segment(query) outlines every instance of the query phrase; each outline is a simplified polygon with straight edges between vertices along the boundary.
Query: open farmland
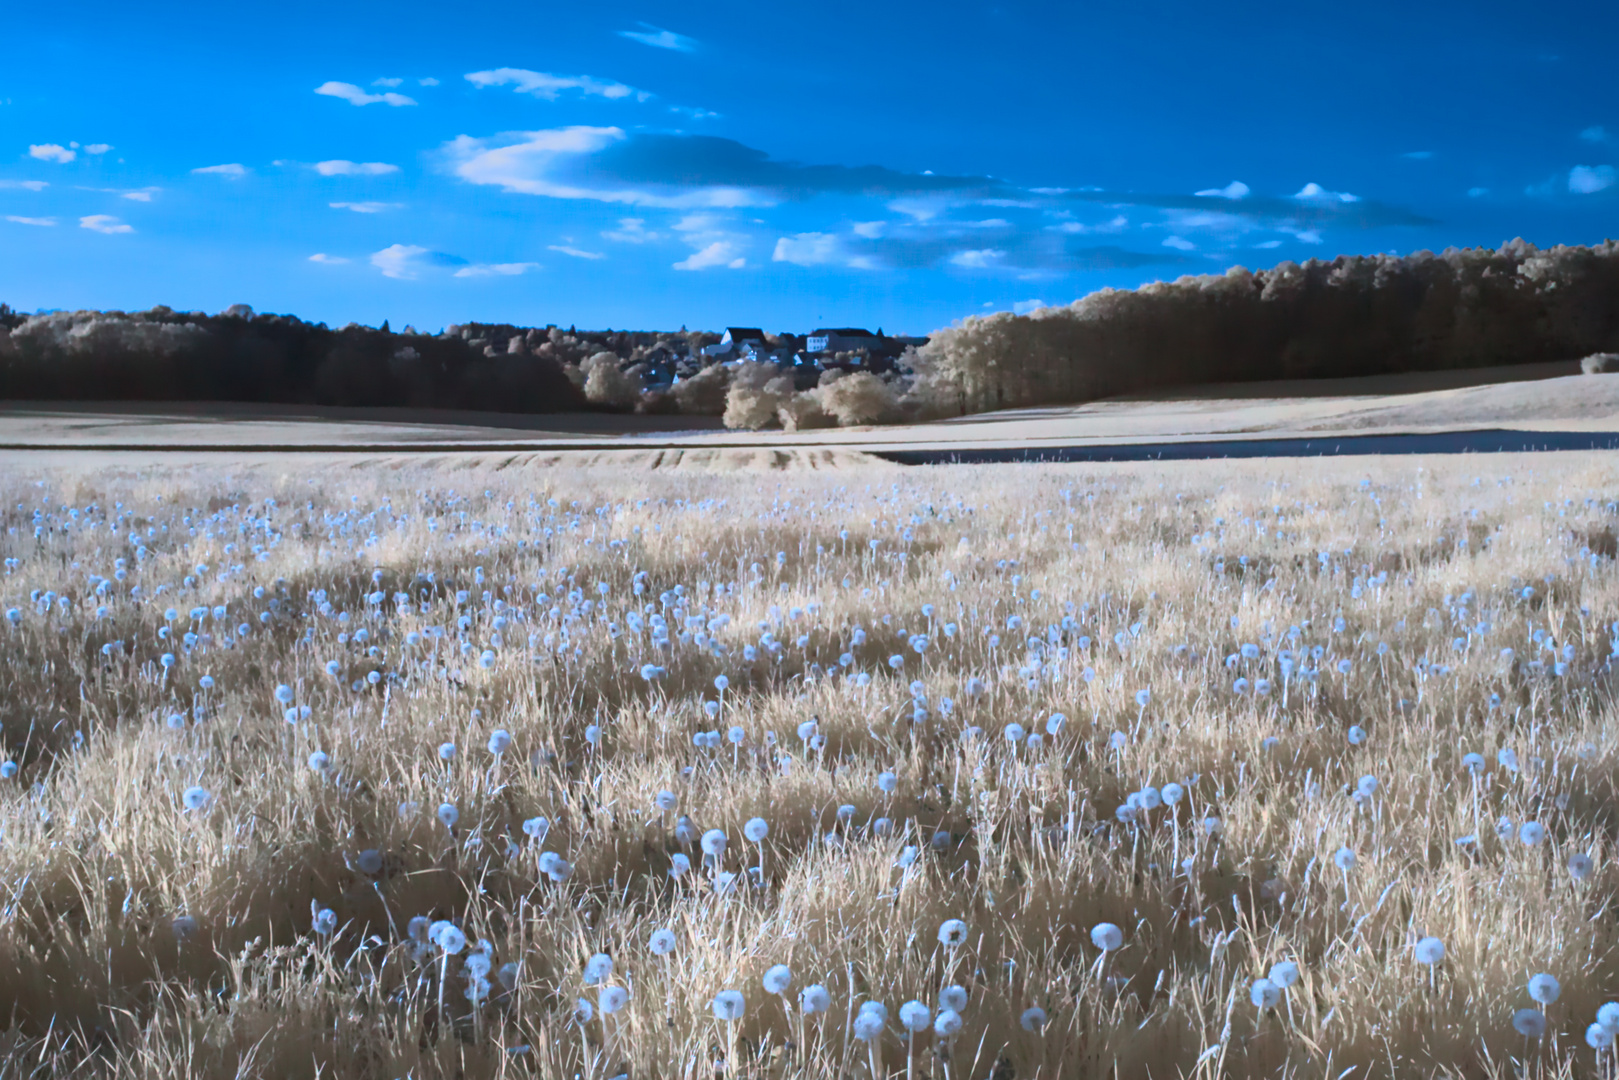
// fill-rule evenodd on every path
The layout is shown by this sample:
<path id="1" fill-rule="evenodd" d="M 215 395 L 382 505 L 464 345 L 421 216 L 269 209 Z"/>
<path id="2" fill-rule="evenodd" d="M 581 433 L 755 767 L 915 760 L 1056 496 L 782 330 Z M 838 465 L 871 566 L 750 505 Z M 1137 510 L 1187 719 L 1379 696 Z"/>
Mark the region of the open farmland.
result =
<path id="1" fill-rule="evenodd" d="M 1591 1023 L 1619 980 L 1614 920 L 1619 759 L 1609 678 L 1619 612 L 1619 459 L 1573 454 L 1158 465 L 857 468 L 759 475 L 363 459 L 140 468 L 9 459 L 3 495 L 0 680 L 0 1076 L 283 1077 L 989 1077 L 1593 1075 L 1612 1063 Z"/>

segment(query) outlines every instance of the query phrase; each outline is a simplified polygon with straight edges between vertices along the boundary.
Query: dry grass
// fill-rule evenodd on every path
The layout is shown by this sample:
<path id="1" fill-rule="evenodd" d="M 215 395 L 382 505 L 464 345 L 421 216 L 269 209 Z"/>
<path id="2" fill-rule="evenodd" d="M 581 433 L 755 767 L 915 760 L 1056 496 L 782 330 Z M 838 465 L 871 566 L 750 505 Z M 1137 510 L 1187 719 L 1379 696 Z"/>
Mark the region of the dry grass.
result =
<path id="1" fill-rule="evenodd" d="M 649 1077 L 896 1075 L 931 1078 L 1596 1074 L 1584 1030 L 1615 981 L 1615 777 L 1609 626 L 1619 615 L 1611 538 L 1618 464 L 1601 456 L 914 470 L 767 478 L 549 469 L 72 472 L 4 480 L 3 579 L 3 751 L 20 769 L 0 784 L 0 1076 Z M 409 938 L 412 917 L 449 920 L 492 952 L 488 996 L 475 1008 L 459 956 Z M 904 1037 L 898 1007 L 957 983 L 969 992 L 958 1035 Z M 587 959 L 608 953 L 628 1006 L 579 1023 Z M 1510 1024 L 1537 971 L 1562 980 L 1544 1040 L 1525 1040 Z M 1251 982 L 1290 958 L 1302 974 L 1276 1010 L 1250 1004 Z M 730 838 L 719 867 L 676 834 L 679 812 Z M 1115 811 L 1134 792 L 1176 781 L 1186 797 L 1123 822 Z M 850 1037 L 854 1010 L 868 998 L 888 1005 L 886 1033 L 871 1044 Z M 1008 723 L 1042 733 L 1056 711 L 1068 722 L 1037 747 L 1007 741 Z M 717 1021 L 709 1003 L 730 988 L 746 996 L 739 1022 Z M 831 1011 L 804 1016 L 796 993 L 813 982 L 830 991 Z M 1431 971 L 1412 956 L 1421 935 L 1442 938 L 1448 955 Z M 1124 947 L 1103 956 L 1089 934 L 1103 920 L 1123 928 Z M 760 976 L 782 962 L 795 978 L 785 997 L 766 993 Z M 736 726 L 742 743 L 699 748 L 692 735 Z M 955 917 L 969 927 L 965 945 L 943 948 L 937 931 Z M 572 864 L 565 881 L 540 870 L 542 851 Z M 315 934 L 311 907 L 335 912 L 336 933 Z M 648 938 L 666 926 L 678 945 L 660 958 Z M 1549 836 L 1526 847 L 1515 827 L 1532 820 Z M 754 816 L 770 824 L 762 846 L 742 838 Z M 1577 851 L 1596 860 L 1582 881 L 1566 868 Z M 665 616 L 672 644 L 653 642 L 651 613 Z M 497 728 L 513 740 L 498 760 L 485 747 Z M 1042 1031 L 1021 1025 L 1031 1005 L 1050 1016 Z M 665 788 L 680 798 L 674 814 L 652 807 Z M 1342 846 L 1358 856 L 1347 875 L 1331 861 Z"/>

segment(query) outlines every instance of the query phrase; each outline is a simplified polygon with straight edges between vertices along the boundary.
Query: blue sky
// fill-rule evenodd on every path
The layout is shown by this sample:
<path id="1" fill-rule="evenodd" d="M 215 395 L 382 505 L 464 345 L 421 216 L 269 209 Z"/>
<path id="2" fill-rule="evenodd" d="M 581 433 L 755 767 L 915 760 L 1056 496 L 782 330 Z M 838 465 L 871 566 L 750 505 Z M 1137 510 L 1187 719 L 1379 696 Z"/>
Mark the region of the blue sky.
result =
<path id="1" fill-rule="evenodd" d="M 1094 289 L 1290 259 L 1504 242 L 1588 243 L 1619 234 L 1619 103 L 1610 55 L 1619 9 L 1610 4 L 1367 3 L 1352 5 L 821 3 L 443 5 L 419 3 L 89 4 L 69 2 L 9 10 L 7 59 L 0 67 L 0 298 L 19 308 L 221 309 L 236 302 L 324 321 L 437 327 L 471 319 L 607 328 L 880 326 L 890 333 L 922 333 L 971 313 L 1069 301 Z"/>

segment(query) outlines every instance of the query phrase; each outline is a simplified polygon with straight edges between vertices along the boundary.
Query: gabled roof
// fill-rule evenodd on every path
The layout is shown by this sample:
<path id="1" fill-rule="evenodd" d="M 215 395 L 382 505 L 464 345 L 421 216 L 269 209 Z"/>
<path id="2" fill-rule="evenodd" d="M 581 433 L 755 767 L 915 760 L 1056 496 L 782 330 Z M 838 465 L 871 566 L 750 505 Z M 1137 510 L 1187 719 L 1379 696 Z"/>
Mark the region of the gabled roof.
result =
<path id="1" fill-rule="evenodd" d="M 726 333 L 732 342 L 740 342 L 750 340 L 757 340 L 762 342 L 766 339 L 764 333 L 760 328 L 738 327 L 726 327 Z"/>
<path id="2" fill-rule="evenodd" d="M 817 330 L 808 336 L 823 336 L 834 335 L 842 337 L 876 337 L 871 332 L 861 328 L 831 328 Z"/>

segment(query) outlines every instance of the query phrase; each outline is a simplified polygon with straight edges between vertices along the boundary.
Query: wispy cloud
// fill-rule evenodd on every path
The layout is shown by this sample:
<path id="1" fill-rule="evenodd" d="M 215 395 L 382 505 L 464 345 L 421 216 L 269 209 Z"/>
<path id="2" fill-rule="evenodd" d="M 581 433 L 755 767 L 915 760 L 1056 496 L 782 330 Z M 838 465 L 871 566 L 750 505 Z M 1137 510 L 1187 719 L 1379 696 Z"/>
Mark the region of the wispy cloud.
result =
<path id="1" fill-rule="evenodd" d="M 772 256 L 772 261 L 789 263 L 802 266 L 840 265 L 845 261 L 839 237 L 835 234 L 816 232 L 808 232 L 778 238 Z"/>
<path id="2" fill-rule="evenodd" d="M 37 192 L 49 186 L 48 182 L 33 180 L 0 180 L 0 189 L 24 189 Z"/>
<path id="3" fill-rule="evenodd" d="M 345 210 L 363 214 L 373 214 L 389 210 L 401 208 L 403 204 L 386 202 L 371 201 L 353 202 L 339 201 L 329 203 L 330 208 Z"/>
<path id="4" fill-rule="evenodd" d="M 512 85 L 517 93 L 525 93 L 546 100 L 556 100 L 564 92 L 576 92 L 585 96 L 597 96 L 614 100 L 631 97 L 643 102 L 653 95 L 615 81 L 600 79 L 584 75 L 558 75 L 508 67 L 495 69 L 470 73 L 464 77 L 478 88 Z"/>
<path id="5" fill-rule="evenodd" d="M 714 241 L 686 258 L 673 264 L 674 270 L 693 271 L 719 267 L 738 269 L 745 267 L 746 261 L 741 253 L 742 249 L 738 244 L 730 241 Z"/>
<path id="6" fill-rule="evenodd" d="M 1579 138 L 1588 142 L 1598 143 L 1609 141 L 1610 133 L 1601 125 L 1595 125 L 1582 130 L 1579 134 Z"/>
<path id="7" fill-rule="evenodd" d="M 103 155 L 114 148 L 109 144 L 99 143 L 87 145 L 83 148 L 85 152 L 94 155 Z"/>
<path id="8" fill-rule="evenodd" d="M 1196 250 L 1195 244 L 1177 235 L 1172 235 L 1162 240 L 1162 246 L 1174 249 L 1180 251 L 1189 251 Z"/>
<path id="9" fill-rule="evenodd" d="M 371 85 L 390 89 L 394 89 L 401 85 L 404 80 L 398 77 L 384 77 L 373 80 Z"/>
<path id="10" fill-rule="evenodd" d="M 985 269 L 994 267 L 1005 257 L 1006 251 L 998 249 L 970 249 L 957 252 L 948 259 L 950 264 L 957 267 L 971 269 Z"/>
<path id="11" fill-rule="evenodd" d="M 622 243 L 640 244 L 665 239 L 664 234 L 645 229 L 645 218 L 630 217 L 619 219 L 619 225 L 617 229 L 603 231 L 600 236 L 611 241 Z"/>
<path id="12" fill-rule="evenodd" d="M 617 31 L 619 36 L 656 48 L 684 52 L 693 52 L 699 44 L 692 38 L 642 22 L 640 31 L 626 30 Z"/>
<path id="13" fill-rule="evenodd" d="M 1352 203 L 1360 201 L 1358 196 L 1345 192 L 1334 192 L 1325 189 L 1315 182 L 1310 182 L 1305 184 L 1303 188 L 1291 197 L 1296 200 L 1308 202 L 1343 203 Z"/>
<path id="14" fill-rule="evenodd" d="M 63 164 L 70 163 L 76 159 L 77 155 L 75 150 L 53 143 L 29 145 L 29 156 L 35 159 Z"/>
<path id="15" fill-rule="evenodd" d="M 340 265 L 350 263 L 349 259 L 338 256 L 334 256 L 324 253 L 317 253 L 310 256 L 308 260 L 315 263 L 327 265 Z"/>
<path id="16" fill-rule="evenodd" d="M 391 174 L 399 171 L 399 166 L 380 162 L 368 162 L 362 163 L 338 159 L 318 162 L 314 166 L 316 172 L 323 176 L 370 176 Z"/>
<path id="17" fill-rule="evenodd" d="M 1568 189 L 1571 193 L 1583 195 L 1593 194 L 1604 190 L 1614 185 L 1619 176 L 1612 165 L 1587 166 L 1578 164 L 1570 170 L 1568 177 Z"/>
<path id="18" fill-rule="evenodd" d="M 381 103 L 396 107 L 417 105 L 416 101 L 410 97 L 390 91 L 379 94 L 368 93 L 355 84 L 335 81 L 329 81 L 314 89 L 316 94 L 342 99 L 356 106 L 362 106 Z"/>
<path id="19" fill-rule="evenodd" d="M 1016 302 L 1012 305 L 1013 312 L 1018 315 L 1025 315 L 1035 310 L 1048 306 L 1044 300 L 1038 299 L 1032 299 L 1028 300 Z"/>
<path id="20" fill-rule="evenodd" d="M 191 173 L 199 175 L 218 175 L 233 179 L 239 179 L 247 174 L 248 169 L 240 163 L 227 163 L 191 169 Z"/>
<path id="21" fill-rule="evenodd" d="M 590 260 L 600 260 L 607 257 L 602 253 L 593 252 L 563 245 L 549 245 L 547 249 L 576 258 Z"/>
<path id="22" fill-rule="evenodd" d="M 471 264 L 455 271 L 454 276 L 458 278 L 468 278 L 498 276 L 518 276 L 540 268 L 540 264 L 529 262 L 519 262 L 515 263 L 485 264 Z"/>
<path id="23" fill-rule="evenodd" d="M 57 225 L 57 220 L 53 217 L 32 217 L 13 215 L 7 215 L 5 220 L 17 224 L 46 227 Z"/>
<path id="24" fill-rule="evenodd" d="M 386 277 L 405 280 L 415 279 L 422 269 L 433 267 L 466 267 L 466 260 L 456 256 L 413 245 L 395 244 L 370 255 L 370 263 Z"/>
<path id="25" fill-rule="evenodd" d="M 127 189 L 82 187 L 78 190 L 82 190 L 115 195 L 121 198 L 131 201 L 151 203 L 153 194 L 163 190 L 155 185 L 139 189 Z"/>
<path id="26" fill-rule="evenodd" d="M 126 234 L 136 232 L 133 227 L 123 222 L 119 218 L 108 215 L 90 215 L 79 218 L 80 227 L 105 234 Z"/>
<path id="27" fill-rule="evenodd" d="M 417 80 L 418 85 L 425 87 L 435 87 L 440 85 L 440 80 L 433 77 L 424 77 Z"/>

